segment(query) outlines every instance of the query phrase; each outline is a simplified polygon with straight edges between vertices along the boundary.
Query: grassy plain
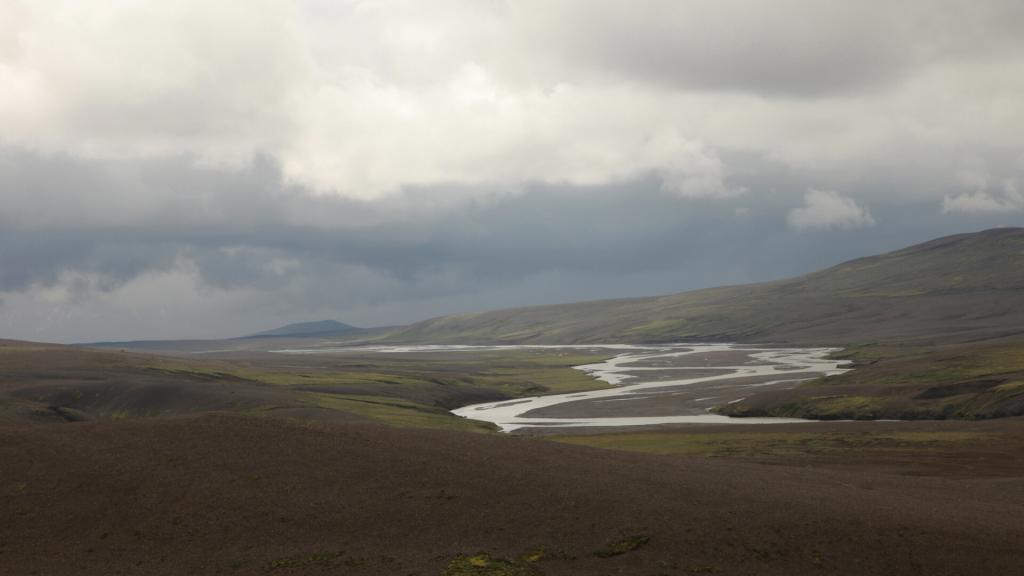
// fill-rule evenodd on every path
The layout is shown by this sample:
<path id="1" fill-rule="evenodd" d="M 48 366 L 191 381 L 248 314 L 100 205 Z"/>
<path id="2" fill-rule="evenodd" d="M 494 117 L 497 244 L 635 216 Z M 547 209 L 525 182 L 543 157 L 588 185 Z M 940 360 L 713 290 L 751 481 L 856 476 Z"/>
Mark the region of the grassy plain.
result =
<path id="1" fill-rule="evenodd" d="M 824 422 L 762 426 L 756 425 L 683 426 L 621 432 L 604 430 L 576 435 L 553 435 L 549 439 L 561 443 L 618 451 L 637 452 L 667 456 L 748 462 L 760 465 L 804 467 L 818 469 L 870 470 L 905 476 L 985 477 L 1024 477 L 1024 418 L 1006 418 L 1002 419 L 970 422 L 960 420 L 897 422 Z"/>
<path id="2" fill-rule="evenodd" d="M 853 361 L 854 370 L 845 374 L 818 379 L 796 389 L 769 391 L 734 404 L 717 407 L 719 413 L 735 416 L 778 416 L 833 420 L 872 419 L 959 419 L 974 420 L 1024 415 L 1024 338 L 1012 337 L 976 342 L 930 346 L 875 343 L 851 346 L 835 355 Z"/>
<path id="3" fill-rule="evenodd" d="M 600 388 L 606 384 L 570 367 L 599 360 L 604 356 L 561 351 L 527 350 L 475 353 L 386 354 L 368 353 L 293 355 L 255 352 L 170 356 L 9 342 L 0 344 L 0 420 L 83 420 L 182 415 L 212 411 L 228 411 L 329 420 L 366 420 L 401 426 L 486 430 L 491 426 L 451 416 L 448 410 L 467 403 Z"/>

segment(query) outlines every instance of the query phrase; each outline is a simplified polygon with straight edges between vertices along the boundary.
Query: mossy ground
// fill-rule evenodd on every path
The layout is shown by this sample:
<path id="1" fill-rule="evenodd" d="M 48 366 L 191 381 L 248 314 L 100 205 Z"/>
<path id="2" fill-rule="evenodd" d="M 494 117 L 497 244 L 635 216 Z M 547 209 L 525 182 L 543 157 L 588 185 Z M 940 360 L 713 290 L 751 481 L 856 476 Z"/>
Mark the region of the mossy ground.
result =
<path id="1" fill-rule="evenodd" d="M 539 573 L 531 566 L 531 562 L 522 559 L 512 560 L 497 558 L 485 553 L 459 556 L 450 562 L 442 576 L 535 576 Z"/>
<path id="2" fill-rule="evenodd" d="M 556 350 L 511 350 L 465 353 L 435 353 L 408 355 L 386 354 L 365 354 L 331 359 L 328 365 L 299 371 L 289 366 L 264 366 L 243 367 L 230 371 L 235 377 L 294 390 L 302 402 L 312 406 L 351 413 L 390 425 L 475 431 L 494 431 L 494 426 L 453 416 L 448 410 L 474 399 L 486 400 L 589 390 L 603 388 L 607 384 L 571 367 L 599 361 L 604 357 Z"/>
<path id="3" fill-rule="evenodd" d="M 836 353 L 835 357 L 854 361 L 853 370 L 841 375 L 820 378 L 789 391 L 755 395 L 743 401 L 714 408 L 719 413 L 731 416 L 771 416 L 829 420 L 861 420 L 894 419 L 900 420 L 943 419 L 977 420 L 1024 415 L 1024 343 L 1019 339 L 1002 339 L 989 342 L 926 347 L 871 343 L 856 344 Z"/>
<path id="4" fill-rule="evenodd" d="M 455 417 L 444 409 L 386 397 L 362 396 L 350 396 L 308 393 L 306 396 L 312 404 L 318 407 L 341 411 L 367 417 L 375 421 L 400 427 L 427 428 L 459 430 L 475 432 L 491 432 L 497 429 L 487 423 Z"/>
<path id="5" fill-rule="evenodd" d="M 863 432 L 838 433 L 834 432 L 821 433 L 811 430 L 804 432 L 775 432 L 763 429 L 746 432 L 727 432 L 699 433 L 675 431 L 607 434 L 553 437 L 558 442 L 601 448 L 663 454 L 677 454 L 698 456 L 756 458 L 814 454 L 833 455 L 853 450 L 866 451 L 882 451 L 891 453 L 936 450 L 977 442 L 998 441 L 999 435 L 976 431 L 886 431 L 877 433 Z"/>
<path id="6" fill-rule="evenodd" d="M 650 537 L 645 534 L 633 534 L 610 541 L 602 548 L 594 552 L 595 556 L 601 558 L 608 558 L 624 554 L 638 550 L 650 542 Z"/>
<path id="7" fill-rule="evenodd" d="M 514 350 L 396 354 L 360 352 L 300 356 L 257 352 L 171 356 L 57 346 L 0 345 L 0 421 L 41 420 L 52 407 L 83 413 L 83 419 L 118 419 L 178 415 L 207 411 L 225 411 L 345 420 L 362 419 L 398 426 L 484 431 L 494 430 L 492 426 L 453 416 L 449 410 L 466 404 L 527 396 L 598 389 L 608 385 L 571 366 L 598 362 L 606 356 L 568 350 Z"/>

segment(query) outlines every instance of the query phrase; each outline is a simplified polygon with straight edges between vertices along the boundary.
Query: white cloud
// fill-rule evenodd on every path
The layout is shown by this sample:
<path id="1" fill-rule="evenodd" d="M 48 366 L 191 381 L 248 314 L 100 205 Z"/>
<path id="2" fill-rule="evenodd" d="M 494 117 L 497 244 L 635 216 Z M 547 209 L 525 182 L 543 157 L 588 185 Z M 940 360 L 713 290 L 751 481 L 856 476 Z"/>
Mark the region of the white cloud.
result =
<path id="1" fill-rule="evenodd" d="M 790 210 L 787 219 L 790 226 L 799 231 L 815 229 L 853 229 L 874 226 L 875 222 L 867 208 L 860 206 L 852 199 L 844 196 L 834 191 L 820 190 L 809 190 L 804 197 L 804 205 Z"/>
<path id="2" fill-rule="evenodd" d="M 727 167 L 716 152 L 700 141 L 688 140 L 673 131 L 663 131 L 658 134 L 643 148 L 638 153 L 662 179 L 663 189 L 683 197 L 696 198 L 729 198 L 741 195 L 747 192 L 744 188 L 728 185 L 727 180 Z"/>
<path id="3" fill-rule="evenodd" d="M 994 213 L 1024 210 L 1024 195 L 1017 188 L 1015 183 L 1011 180 L 1005 180 L 1000 190 L 983 190 L 946 195 L 943 199 L 943 213 Z"/>
<path id="4" fill-rule="evenodd" d="M 0 0 L 0 144 L 108 158 L 182 153 L 207 164 L 237 163 L 261 151 L 279 159 L 289 180 L 347 196 L 378 198 L 406 187 L 444 183 L 512 186 L 524 180 L 598 185 L 657 173 L 667 190 L 685 197 L 732 197 L 745 191 L 729 181 L 736 171 L 725 159 L 727 151 L 753 152 L 797 170 L 816 172 L 824 186 L 840 186 L 844 178 L 879 169 L 902 169 L 939 181 L 948 169 L 946 159 L 965 148 L 1024 149 L 1024 137 L 1015 127 L 1024 123 L 1024 42 L 1017 32 L 1024 13 L 1017 2 L 988 2 L 903 0 L 879 6 L 831 0 L 668 0 L 584 2 L 576 0 L 502 2 L 382 0 L 267 0 L 215 3 L 187 0 L 139 7 L 129 2 L 94 3 Z"/>

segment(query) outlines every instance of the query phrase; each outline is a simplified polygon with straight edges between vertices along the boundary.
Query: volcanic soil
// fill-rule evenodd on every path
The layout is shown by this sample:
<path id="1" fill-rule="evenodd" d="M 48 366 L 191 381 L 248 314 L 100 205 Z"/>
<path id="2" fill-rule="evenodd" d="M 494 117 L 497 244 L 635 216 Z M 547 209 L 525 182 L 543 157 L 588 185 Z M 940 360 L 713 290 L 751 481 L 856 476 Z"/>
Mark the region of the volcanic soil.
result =
<path id="1" fill-rule="evenodd" d="M 725 574 L 1016 574 L 1024 563 L 1024 483 L 1021 472 L 995 477 L 911 477 L 864 467 L 853 470 L 742 462 L 728 459 L 630 453 L 557 443 L 537 438 L 401 429 L 358 423 L 317 423 L 233 414 L 43 425 L 0 425 L 0 573 L 13 575 L 188 574 L 604 575 Z"/>

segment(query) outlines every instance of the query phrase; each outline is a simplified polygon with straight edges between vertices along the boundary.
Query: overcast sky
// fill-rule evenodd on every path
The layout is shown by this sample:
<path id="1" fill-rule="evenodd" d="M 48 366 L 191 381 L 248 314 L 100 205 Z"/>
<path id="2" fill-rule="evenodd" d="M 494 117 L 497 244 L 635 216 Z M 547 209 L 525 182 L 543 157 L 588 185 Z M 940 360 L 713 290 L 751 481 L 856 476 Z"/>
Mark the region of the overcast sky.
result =
<path id="1" fill-rule="evenodd" d="M 90 1 L 0 0 L 0 337 L 53 341 L 232 336 L 297 321 L 331 318 L 363 326 L 405 323 L 451 312 L 608 297 L 649 295 L 782 277 L 947 234 L 1024 222 L 1024 3 L 1017 0 L 408 0 Z"/>

